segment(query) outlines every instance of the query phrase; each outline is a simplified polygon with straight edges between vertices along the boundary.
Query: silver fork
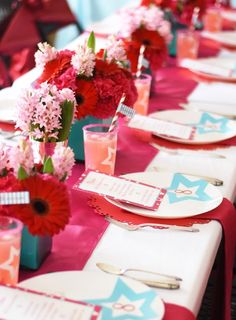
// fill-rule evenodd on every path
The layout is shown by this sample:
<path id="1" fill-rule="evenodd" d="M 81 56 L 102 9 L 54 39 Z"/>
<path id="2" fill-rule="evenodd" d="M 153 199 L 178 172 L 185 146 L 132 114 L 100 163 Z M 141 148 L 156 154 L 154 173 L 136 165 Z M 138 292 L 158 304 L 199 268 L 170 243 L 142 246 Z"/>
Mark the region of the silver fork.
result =
<path id="1" fill-rule="evenodd" d="M 197 228 L 191 227 L 177 226 L 165 224 L 151 223 L 134 224 L 130 224 L 123 222 L 118 221 L 106 216 L 105 219 L 109 222 L 114 224 L 120 227 L 129 231 L 135 231 L 146 227 L 161 228 L 168 228 L 171 230 L 177 231 L 194 232 L 192 233 L 201 231 Z"/>

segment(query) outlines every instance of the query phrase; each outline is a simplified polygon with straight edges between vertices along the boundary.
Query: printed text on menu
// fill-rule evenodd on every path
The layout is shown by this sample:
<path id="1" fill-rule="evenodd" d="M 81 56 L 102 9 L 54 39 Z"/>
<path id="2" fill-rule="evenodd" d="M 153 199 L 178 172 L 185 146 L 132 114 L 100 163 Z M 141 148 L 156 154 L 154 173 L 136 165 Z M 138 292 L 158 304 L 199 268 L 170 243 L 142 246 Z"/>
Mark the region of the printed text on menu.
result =
<path id="1" fill-rule="evenodd" d="M 73 188 L 78 189 L 110 197 L 114 199 L 129 203 L 134 205 L 151 209 L 155 210 L 159 205 L 161 200 L 165 193 L 165 190 L 159 188 L 118 177 L 112 176 L 97 172 L 93 171 L 85 172 L 81 179 Z"/>
<path id="2" fill-rule="evenodd" d="M 0 285 L 0 319 L 13 320 L 23 319 L 26 320 L 56 320 L 60 319 L 75 320 L 86 320 L 97 319 L 98 312 L 94 310 L 95 306 L 89 305 L 85 303 L 82 303 L 75 301 L 60 299 L 54 297 L 50 297 L 43 294 L 31 291 L 24 289 L 20 289 L 12 287 L 4 286 Z"/>

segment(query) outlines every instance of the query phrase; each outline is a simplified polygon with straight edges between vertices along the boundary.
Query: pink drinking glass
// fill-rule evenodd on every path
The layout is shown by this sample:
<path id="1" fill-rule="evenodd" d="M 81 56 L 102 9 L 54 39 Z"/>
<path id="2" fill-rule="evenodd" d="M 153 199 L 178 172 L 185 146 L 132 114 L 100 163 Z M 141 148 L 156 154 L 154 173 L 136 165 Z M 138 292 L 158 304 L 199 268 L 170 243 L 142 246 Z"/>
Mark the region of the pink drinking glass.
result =
<path id="1" fill-rule="evenodd" d="M 150 75 L 146 74 L 141 74 L 141 76 L 137 78 L 136 76 L 135 79 L 135 85 L 138 93 L 138 97 L 133 107 L 136 112 L 137 113 L 143 115 L 147 115 L 148 111 L 149 101 L 150 91 L 151 85 L 151 81 L 152 77 Z"/>
<path id="2" fill-rule="evenodd" d="M 85 169 L 97 170 L 104 173 L 110 174 L 114 174 L 116 156 L 117 146 L 117 136 L 118 128 L 116 127 L 109 133 L 109 124 L 91 124 L 83 127 L 84 146 L 85 158 Z"/>
<path id="3" fill-rule="evenodd" d="M 204 30 L 208 31 L 209 32 L 217 32 L 221 31 L 222 27 L 222 17 L 220 11 L 220 9 L 216 7 L 210 7 L 212 8 L 208 8 L 204 17 Z"/>
<path id="4" fill-rule="evenodd" d="M 177 59 L 179 64 L 182 60 L 186 58 L 191 59 L 197 59 L 199 46 L 199 34 L 196 32 L 189 30 L 184 30 L 179 30 L 177 33 Z"/>
<path id="5" fill-rule="evenodd" d="M 5 216 L 0 216 L 0 283 L 5 284 L 16 285 L 18 281 L 19 268 L 20 260 L 21 238 L 22 231 L 23 225 L 19 220 L 9 217 Z"/>

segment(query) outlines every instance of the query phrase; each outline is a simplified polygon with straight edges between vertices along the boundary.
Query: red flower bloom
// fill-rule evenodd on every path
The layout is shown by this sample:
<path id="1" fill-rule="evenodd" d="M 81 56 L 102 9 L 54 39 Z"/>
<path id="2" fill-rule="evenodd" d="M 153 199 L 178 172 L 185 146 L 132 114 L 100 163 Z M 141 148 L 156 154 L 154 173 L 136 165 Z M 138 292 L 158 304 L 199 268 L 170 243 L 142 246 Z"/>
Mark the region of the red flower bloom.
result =
<path id="1" fill-rule="evenodd" d="M 18 181 L 15 176 L 11 173 L 9 172 L 6 176 L 2 177 L 0 177 L 0 191 L 2 192 L 6 192 L 19 191 L 19 185 Z M 0 214 L 3 215 L 12 215 L 11 212 L 12 206 L 8 205 L 0 205 Z"/>
<path id="2" fill-rule="evenodd" d="M 145 6 L 147 7 L 151 5 L 151 4 L 162 7 L 162 8 L 169 7 L 171 2 L 171 0 L 142 0 L 140 4 L 141 6 Z"/>
<path id="3" fill-rule="evenodd" d="M 141 45 L 144 44 L 146 48 L 144 53 L 144 57 L 149 61 L 151 70 L 155 70 L 162 66 L 167 56 L 167 46 L 165 40 L 157 31 L 152 31 L 146 29 L 142 27 L 137 29 L 133 32 L 131 36 L 132 40 L 124 40 L 126 48 L 127 56 L 129 60 L 131 65 L 131 70 L 134 74 L 137 70 L 138 59 Z"/>
<path id="4" fill-rule="evenodd" d="M 92 81 L 87 80 L 77 79 L 76 84 L 77 87 L 75 91 L 76 99 L 77 103 L 76 108 L 77 109 L 76 116 L 79 120 L 89 114 L 93 113 L 93 112 L 96 107 L 97 102 L 98 98 L 96 88 L 93 83 Z"/>
<path id="5" fill-rule="evenodd" d="M 73 51 L 65 50 L 64 50 L 59 53 L 57 58 L 46 63 L 42 74 L 38 80 L 39 83 L 45 82 L 46 81 L 51 82 L 60 75 L 68 68 L 70 67 L 71 58 L 74 53 Z"/>
<path id="6" fill-rule="evenodd" d="M 115 73 L 120 72 L 120 68 L 117 64 L 112 62 L 110 63 L 105 62 L 104 60 L 96 59 L 96 63 L 95 70 L 96 73 L 95 76 L 102 76 L 106 75 L 106 77 Z"/>
<path id="7" fill-rule="evenodd" d="M 89 115 L 99 118 L 106 118 L 114 115 L 123 93 L 127 96 L 125 102 L 128 106 L 132 107 L 137 98 L 137 93 L 131 73 L 126 70 L 120 65 L 114 62 L 103 61 L 105 50 L 101 50 L 96 55 L 95 66 L 91 77 L 86 77 L 83 73 L 78 75 L 75 69 L 71 63 L 71 59 L 74 54 L 73 51 L 66 50 L 59 52 L 57 58 L 47 63 L 41 76 L 38 80 L 38 83 L 47 81 L 55 85 L 60 89 L 69 88 L 74 91 L 77 102 L 76 110 L 77 109 L 76 117 L 80 119 Z"/>
<path id="8" fill-rule="evenodd" d="M 30 204 L 18 205 L 14 205 L 15 216 L 25 224 L 28 228 L 30 233 L 34 235 L 52 235 L 56 234 L 65 227 L 69 220 L 70 212 L 69 196 L 66 185 L 58 181 L 55 177 L 44 174 L 42 175 L 39 174 L 20 181 L 21 189 L 30 193 Z"/>
<path id="9" fill-rule="evenodd" d="M 139 44 L 143 44 L 147 47 L 151 47 L 154 49 L 162 50 L 162 49 L 166 47 L 165 39 L 156 31 L 152 30 L 148 30 L 142 27 L 140 27 L 133 32 L 131 36 L 132 40 L 138 42 Z"/>
<path id="10" fill-rule="evenodd" d="M 98 99 L 96 107 L 91 114 L 95 117 L 100 118 L 105 118 L 109 117 L 114 116 L 116 110 L 123 93 L 127 96 L 124 102 L 129 106 L 133 105 L 137 98 L 137 91 L 133 81 L 131 73 L 125 69 L 121 68 L 115 63 L 108 63 L 102 60 L 96 60 L 95 75 L 93 82 L 96 88 L 98 95 Z"/>

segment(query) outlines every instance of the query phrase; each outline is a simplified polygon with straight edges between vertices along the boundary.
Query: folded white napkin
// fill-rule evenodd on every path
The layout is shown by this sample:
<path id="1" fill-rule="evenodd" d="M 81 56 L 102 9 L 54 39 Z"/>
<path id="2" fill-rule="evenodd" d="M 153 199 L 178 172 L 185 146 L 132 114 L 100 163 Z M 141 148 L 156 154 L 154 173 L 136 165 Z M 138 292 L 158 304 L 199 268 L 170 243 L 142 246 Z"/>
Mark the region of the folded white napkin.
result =
<path id="1" fill-rule="evenodd" d="M 203 31 L 201 34 L 203 37 L 211 39 L 226 45 L 236 46 L 236 31 L 227 31 L 213 32 Z"/>
<path id="2" fill-rule="evenodd" d="M 229 50 L 224 48 L 225 49 L 221 49 L 218 55 L 217 54 L 218 57 L 231 58 L 235 59 L 236 62 L 236 51 Z"/>
<path id="3" fill-rule="evenodd" d="M 198 111 L 205 111 L 217 114 L 234 119 L 235 121 L 236 117 L 236 107 L 232 105 L 223 104 L 215 103 L 209 103 L 200 101 L 192 102 L 191 101 L 185 104 L 179 104 L 187 110 Z"/>
<path id="4" fill-rule="evenodd" d="M 200 151 L 197 155 L 192 152 L 192 156 L 185 152 L 181 155 L 171 155 L 167 153 L 160 151 L 150 164 L 146 170 L 149 171 L 170 171 L 186 173 L 196 175 L 204 176 L 221 179 L 224 183 L 223 186 L 217 187 L 222 192 L 223 196 L 227 198 L 231 201 L 233 201 L 235 195 L 233 186 L 235 185 L 236 165 L 235 159 L 220 159 L 211 157 L 201 156 Z"/>
<path id="5" fill-rule="evenodd" d="M 11 87 L 10 87 L 0 90 L 0 121 L 7 122 L 14 122 L 16 117 L 16 102 L 19 91 L 17 90 L 15 90 Z"/>
<path id="6" fill-rule="evenodd" d="M 235 22 L 236 22 L 236 12 L 232 11 L 222 11 L 221 14 L 221 16 L 225 19 Z"/>
<path id="7" fill-rule="evenodd" d="M 205 73 L 223 77 L 236 77 L 236 73 L 235 71 L 236 67 L 236 63 L 235 59 L 231 58 L 219 57 L 216 57 L 212 58 L 204 58 L 193 60 L 195 59 L 183 59 L 181 62 L 181 66 L 189 69 L 195 71 L 197 71 Z"/>
<path id="8" fill-rule="evenodd" d="M 188 102 L 198 102 L 211 104 L 223 106 L 221 105 L 229 105 L 231 109 L 232 108 L 236 109 L 236 84 L 217 82 L 213 82 L 209 83 L 201 83 L 196 86 L 196 87 L 187 98 Z"/>

